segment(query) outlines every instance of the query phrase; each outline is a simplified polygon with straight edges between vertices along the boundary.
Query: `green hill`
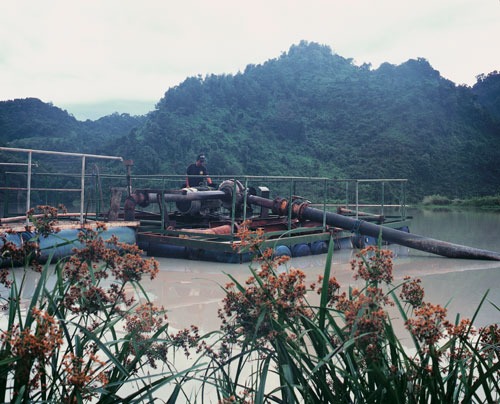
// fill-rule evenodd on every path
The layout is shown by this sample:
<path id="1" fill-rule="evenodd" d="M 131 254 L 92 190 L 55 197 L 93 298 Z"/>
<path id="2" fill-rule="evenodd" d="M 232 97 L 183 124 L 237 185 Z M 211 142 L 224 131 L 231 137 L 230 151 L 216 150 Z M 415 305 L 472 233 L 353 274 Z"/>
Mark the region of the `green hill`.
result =
<path id="1" fill-rule="evenodd" d="M 146 121 L 146 116 L 134 117 L 127 114 L 115 114 L 103 117 L 95 121 L 88 120 L 84 122 L 78 121 L 66 111 L 48 103 L 43 102 L 35 98 L 28 98 L 0 102 L 0 145 L 4 146 L 25 148 L 83 153 L 101 153 L 114 147 L 115 140 L 122 137 L 133 128 L 141 125 Z"/>
<path id="2" fill-rule="evenodd" d="M 473 91 L 477 96 L 480 103 L 487 108 L 487 109 L 498 122 L 500 122 L 500 72 L 495 71 L 487 75 L 479 75 L 477 78 L 477 83 L 473 87 Z"/>
<path id="3" fill-rule="evenodd" d="M 359 66 L 335 53 L 328 47 L 315 43 L 302 42 L 277 58 L 258 65 L 251 65 L 238 74 L 188 78 L 178 86 L 168 89 L 153 111 L 142 117 L 115 114 L 96 121 L 79 122 L 63 111 L 47 104 L 28 110 L 24 102 L 36 104 L 34 99 L 9 101 L 18 107 L 0 101 L 0 140 L 3 145 L 119 155 L 135 161 L 134 173 L 182 174 L 199 152 L 207 153 L 209 170 L 213 174 L 283 175 L 324 176 L 340 178 L 408 178 L 411 200 L 420 200 L 424 195 L 441 194 L 452 198 L 496 194 L 500 193 L 500 129 L 496 99 L 500 94 L 497 72 L 480 79 L 475 87 L 458 86 L 442 77 L 425 59 L 410 60 L 398 66 L 383 64 L 377 70 L 368 65 Z M 21 131 L 27 136 L 15 137 Z"/>

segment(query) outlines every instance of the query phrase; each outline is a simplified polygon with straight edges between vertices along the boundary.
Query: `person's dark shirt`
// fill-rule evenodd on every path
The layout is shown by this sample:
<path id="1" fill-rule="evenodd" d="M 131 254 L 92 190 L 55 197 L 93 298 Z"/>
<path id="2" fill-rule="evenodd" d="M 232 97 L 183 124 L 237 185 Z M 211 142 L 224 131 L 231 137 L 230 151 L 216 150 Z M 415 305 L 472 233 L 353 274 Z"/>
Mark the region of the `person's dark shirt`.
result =
<path id="1" fill-rule="evenodd" d="M 203 165 L 198 165 L 194 163 L 190 165 L 189 165 L 187 169 L 187 172 L 189 184 L 190 187 L 195 187 L 203 184 L 203 180 L 208 174 L 207 168 Z"/>

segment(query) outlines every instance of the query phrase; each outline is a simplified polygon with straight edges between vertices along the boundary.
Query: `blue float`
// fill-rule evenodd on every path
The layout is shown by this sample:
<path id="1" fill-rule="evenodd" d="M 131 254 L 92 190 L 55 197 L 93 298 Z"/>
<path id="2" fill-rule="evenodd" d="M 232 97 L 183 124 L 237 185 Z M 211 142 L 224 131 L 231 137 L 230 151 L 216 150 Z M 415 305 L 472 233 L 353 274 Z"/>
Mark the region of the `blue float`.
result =
<path id="1" fill-rule="evenodd" d="M 283 256 L 287 256 L 291 257 L 292 255 L 292 254 L 289 247 L 283 245 L 279 245 L 274 248 L 274 253 L 272 254 L 276 257 Z"/>
<path id="2" fill-rule="evenodd" d="M 55 260 L 72 255 L 74 248 L 82 249 L 82 244 L 78 239 L 78 231 L 74 229 L 70 229 L 66 230 L 62 230 L 57 233 L 52 233 L 46 236 L 40 235 L 36 241 L 38 241 L 40 252 L 40 261 L 44 262 L 50 259 Z"/>
<path id="3" fill-rule="evenodd" d="M 291 251 L 293 257 L 298 257 L 307 256 L 311 255 L 311 250 L 308 244 L 302 243 L 293 246 Z"/>
<path id="4" fill-rule="evenodd" d="M 316 241 L 312 243 L 311 244 L 310 251 L 311 249 L 311 254 L 315 255 L 327 253 L 328 251 L 328 243 L 320 240 L 321 241 Z"/>
<path id="5" fill-rule="evenodd" d="M 84 247 L 78 238 L 81 229 L 64 229 L 56 233 L 51 233 L 47 235 L 40 235 L 34 232 L 22 232 L 19 236 L 24 244 L 31 241 L 38 243 L 40 254 L 38 261 L 45 262 L 48 260 L 58 260 L 73 255 L 75 248 L 80 249 Z M 136 233 L 134 228 L 128 227 L 113 227 L 99 233 L 99 238 L 103 240 L 107 240 L 116 235 L 119 242 L 127 244 L 134 244 L 136 239 Z M 107 248 L 112 248 L 115 246 L 107 243 Z"/>

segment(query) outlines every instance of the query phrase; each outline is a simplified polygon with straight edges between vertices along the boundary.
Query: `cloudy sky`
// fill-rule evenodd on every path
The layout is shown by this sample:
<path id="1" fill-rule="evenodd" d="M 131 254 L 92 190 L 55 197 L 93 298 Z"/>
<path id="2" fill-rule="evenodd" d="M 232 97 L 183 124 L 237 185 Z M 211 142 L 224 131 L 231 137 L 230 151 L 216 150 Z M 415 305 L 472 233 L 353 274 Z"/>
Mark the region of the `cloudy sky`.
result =
<path id="1" fill-rule="evenodd" d="M 500 0 L 258 0 L 248 1 L 226 0 L 0 0 L 0 100 L 35 97 L 63 108 L 68 105 L 124 100 L 146 101 L 154 105 L 168 89 L 182 82 L 187 76 L 236 73 L 249 64 L 260 64 L 287 51 L 291 45 L 304 40 L 330 46 L 335 53 L 354 60 L 356 64 L 371 63 L 374 68 L 383 62 L 399 64 L 411 58 L 423 57 L 445 77 L 459 84 L 473 85 L 477 75 L 500 69 Z"/>

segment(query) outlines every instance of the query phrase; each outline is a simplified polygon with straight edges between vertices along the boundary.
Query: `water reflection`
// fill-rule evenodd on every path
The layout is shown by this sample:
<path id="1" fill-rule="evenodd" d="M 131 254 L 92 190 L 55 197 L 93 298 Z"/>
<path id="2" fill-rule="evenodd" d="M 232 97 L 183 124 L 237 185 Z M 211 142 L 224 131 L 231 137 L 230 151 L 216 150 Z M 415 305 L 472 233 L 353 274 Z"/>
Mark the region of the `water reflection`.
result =
<path id="1" fill-rule="evenodd" d="M 419 210 L 410 210 L 409 214 L 414 216 L 410 227 L 413 233 L 436 239 L 477 248 L 500 252 L 500 212 L 474 211 L 441 211 Z M 411 255 L 419 255 L 426 254 L 414 250 Z"/>

